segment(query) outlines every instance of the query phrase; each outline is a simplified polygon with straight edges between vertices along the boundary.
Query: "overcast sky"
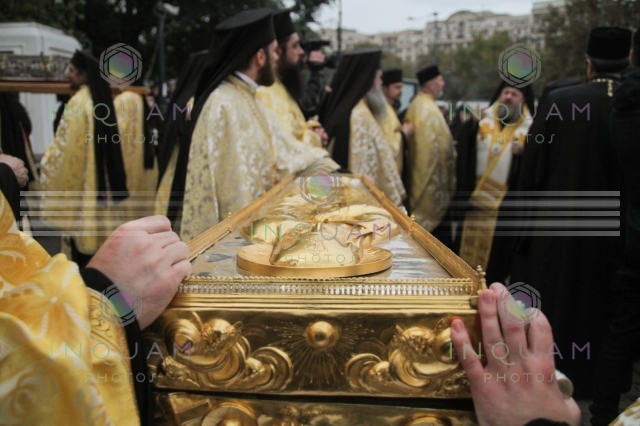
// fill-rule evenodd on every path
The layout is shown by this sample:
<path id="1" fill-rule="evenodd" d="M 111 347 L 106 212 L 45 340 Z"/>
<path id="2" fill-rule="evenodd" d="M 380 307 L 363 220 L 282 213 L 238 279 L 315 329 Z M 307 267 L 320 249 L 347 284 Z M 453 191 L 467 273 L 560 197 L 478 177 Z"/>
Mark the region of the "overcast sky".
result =
<path id="1" fill-rule="evenodd" d="M 433 13 L 438 11 L 438 20 L 444 20 L 453 13 L 462 10 L 480 11 L 484 10 L 499 13 L 506 13 L 514 15 L 530 14 L 533 2 L 529 0 L 480 0 L 476 1 L 464 0 L 343 0 L 343 28 L 355 29 L 359 32 L 368 34 L 382 32 L 394 31 L 412 28 L 423 28 L 428 20 L 433 21 Z M 338 19 L 338 6 L 339 0 L 334 0 L 331 5 L 323 7 L 317 16 L 317 20 L 322 27 L 337 27 Z M 423 19 L 412 21 L 408 20 L 408 16 L 423 17 Z"/>

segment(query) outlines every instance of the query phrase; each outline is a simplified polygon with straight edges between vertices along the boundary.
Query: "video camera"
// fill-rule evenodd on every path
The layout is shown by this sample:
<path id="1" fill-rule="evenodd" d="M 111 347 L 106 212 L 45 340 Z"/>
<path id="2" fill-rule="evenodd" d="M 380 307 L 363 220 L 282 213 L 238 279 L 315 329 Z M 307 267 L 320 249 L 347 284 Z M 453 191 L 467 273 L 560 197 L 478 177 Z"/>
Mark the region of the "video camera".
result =
<path id="1" fill-rule="evenodd" d="M 320 50 L 323 46 L 328 46 L 332 43 L 328 40 L 324 40 L 315 38 L 304 41 L 301 44 L 301 46 L 305 51 L 308 54 L 313 51 Z M 311 65 L 310 62 L 309 66 L 319 70 L 323 68 L 331 68 L 333 69 L 337 67 L 338 59 L 337 51 L 325 57 L 325 63 Z"/>
<path id="2" fill-rule="evenodd" d="M 301 46 L 307 53 L 313 51 L 320 50 L 323 46 L 328 46 L 332 43 L 328 40 L 324 40 L 320 39 L 315 38 L 317 39 L 310 39 L 305 41 L 301 43 Z"/>

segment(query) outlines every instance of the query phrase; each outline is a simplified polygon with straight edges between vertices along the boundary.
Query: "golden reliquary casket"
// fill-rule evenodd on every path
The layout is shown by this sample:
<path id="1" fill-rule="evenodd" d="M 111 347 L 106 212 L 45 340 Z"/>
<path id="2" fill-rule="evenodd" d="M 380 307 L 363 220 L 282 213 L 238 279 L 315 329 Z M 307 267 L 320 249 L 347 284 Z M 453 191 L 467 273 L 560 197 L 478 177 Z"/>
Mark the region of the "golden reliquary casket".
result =
<path id="1" fill-rule="evenodd" d="M 148 366 L 153 382 L 156 425 L 325 425 L 340 426 L 377 425 L 449 426 L 476 425 L 468 382 L 450 340 L 450 321 L 456 316 L 464 321 L 476 349 L 481 338 L 476 295 L 486 287 L 482 271 L 475 271 L 395 206 L 367 178 L 316 171 L 315 175 L 290 176 L 254 202 L 188 243 L 193 257 L 193 275 L 187 278 L 163 315 L 145 331 L 145 345 L 151 349 Z"/>

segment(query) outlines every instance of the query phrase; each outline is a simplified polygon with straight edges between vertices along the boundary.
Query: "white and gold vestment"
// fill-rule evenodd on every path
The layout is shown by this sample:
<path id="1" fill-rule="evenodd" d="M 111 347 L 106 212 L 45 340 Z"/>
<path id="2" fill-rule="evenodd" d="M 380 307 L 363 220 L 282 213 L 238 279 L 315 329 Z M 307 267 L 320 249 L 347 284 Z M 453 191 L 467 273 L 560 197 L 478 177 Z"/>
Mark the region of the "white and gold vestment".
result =
<path id="1" fill-rule="evenodd" d="M 233 74 L 227 78 L 208 98 L 197 120 L 190 148 L 180 233 L 183 240 L 190 240 L 225 218 L 228 212 L 237 212 L 270 188 L 282 177 L 300 171 L 324 158 L 328 154 L 324 150 L 299 143 L 291 136 L 282 131 L 273 116 L 256 97 L 256 91 Z"/>
<path id="2" fill-rule="evenodd" d="M 381 189 L 390 200 L 397 205 L 401 205 L 406 193 L 399 174 L 391 145 L 385 136 L 384 131 L 371 112 L 363 98 L 352 110 L 350 119 L 349 168 L 353 173 L 368 176 L 373 180 L 377 187 Z"/>
<path id="3" fill-rule="evenodd" d="M 275 114 L 281 129 L 285 132 L 291 133 L 299 142 L 318 147 L 322 147 L 321 137 L 312 131 L 313 127 L 320 127 L 320 123 L 314 120 L 305 120 L 304 116 L 298 104 L 291 96 L 284 85 L 278 79 L 270 87 L 262 86 L 257 89 L 257 97 L 263 102 L 265 106 Z"/>

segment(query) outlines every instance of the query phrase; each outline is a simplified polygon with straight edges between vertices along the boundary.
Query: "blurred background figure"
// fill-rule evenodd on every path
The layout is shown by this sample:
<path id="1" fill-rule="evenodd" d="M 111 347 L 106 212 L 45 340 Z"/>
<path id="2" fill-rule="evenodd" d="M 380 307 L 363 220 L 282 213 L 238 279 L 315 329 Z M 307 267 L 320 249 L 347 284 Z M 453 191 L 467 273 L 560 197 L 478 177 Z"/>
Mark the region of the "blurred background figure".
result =
<path id="1" fill-rule="evenodd" d="M 597 27 L 590 32 L 587 45 L 587 83 L 552 90 L 540 106 L 529 132 L 537 138 L 541 135 L 545 143 L 529 143 L 523 153 L 518 190 L 531 194 L 561 191 L 571 209 L 582 209 L 574 197 L 591 195 L 594 208 L 601 208 L 608 194 L 621 194 L 620 208 L 624 212 L 626 199 L 611 137 L 609 124 L 614 100 L 613 95 L 620 83 L 620 72 L 629 65 L 628 57 L 631 46 L 631 30 L 614 27 Z M 591 356 L 596 356 L 602 347 L 602 341 L 613 311 L 611 285 L 614 271 L 621 265 L 622 239 L 611 234 L 608 224 L 583 226 L 584 215 L 562 217 L 570 224 L 562 230 L 561 235 L 542 236 L 540 232 L 548 230 L 541 226 L 535 226 L 537 235 L 519 239 L 512 271 L 512 281 L 522 281 L 535 287 L 545 299 L 544 311 L 553 327 L 558 348 L 566 354 L 575 345 L 582 349 L 587 343 Z M 595 362 L 584 354 L 575 358 L 567 356 L 556 358 L 557 368 L 573 380 L 576 397 L 587 398 L 592 396 Z M 539 207 L 530 212 L 533 216 L 549 208 Z M 532 202 L 545 199 L 541 196 L 537 198 L 526 197 Z M 600 234 L 597 239 L 586 237 Z"/>
<path id="2" fill-rule="evenodd" d="M 630 57 L 632 67 L 622 73 L 622 81 L 614 92 L 612 112 L 610 126 L 612 144 L 620 169 L 628 200 L 627 209 L 620 212 L 625 219 L 622 234 L 625 241 L 621 266 L 615 273 L 612 285 L 614 313 L 603 342 L 601 351 L 597 359 L 594 383 L 593 403 L 590 408 L 592 414 L 591 423 L 594 426 L 606 425 L 619 414 L 620 393 L 628 392 L 631 386 L 633 371 L 633 363 L 640 355 L 640 274 L 640 193 L 640 169 L 637 163 L 640 156 L 640 146 L 637 141 L 640 130 L 640 28 L 633 34 L 633 47 Z M 633 419 L 625 419 L 630 425 Z"/>
<path id="3" fill-rule="evenodd" d="M 329 135 L 332 157 L 341 167 L 354 173 L 369 176 L 393 203 L 400 206 L 407 195 L 399 174 L 392 148 L 393 142 L 388 140 L 382 127 L 387 115 L 387 102 L 382 91 L 381 51 L 377 49 L 363 49 L 344 55 L 332 80 L 331 89 L 320 109 L 320 120 Z"/>
<path id="4" fill-rule="evenodd" d="M 283 131 L 290 133 L 299 142 L 319 147 L 325 147 L 328 141 L 326 133 L 317 120 L 305 120 L 305 116 L 300 108 L 299 103 L 305 92 L 301 72 L 300 63 L 305 53 L 300 44 L 300 39 L 291 19 L 289 10 L 284 10 L 274 13 L 274 20 L 279 56 L 276 66 L 276 81 L 270 86 L 258 87 L 257 96 L 271 112 Z"/>
<path id="5" fill-rule="evenodd" d="M 516 88 L 502 80 L 480 122 L 469 121 L 470 130 L 466 131 L 467 140 L 458 140 L 458 164 L 465 168 L 457 171 L 460 181 L 457 185 L 456 204 L 450 210 L 451 225 L 461 224 L 461 230 L 453 229 L 450 240 L 453 247 L 454 235 L 460 234 L 460 242 L 459 255 L 470 265 L 480 265 L 487 273 L 487 282 L 505 282 L 510 273 L 510 266 L 513 242 L 513 237 L 499 236 L 502 231 L 511 231 L 505 224 L 509 219 L 508 213 L 502 214 L 504 210 L 503 202 L 508 196 L 509 191 L 515 189 L 517 183 L 521 155 L 524 149 L 532 120 L 530 111 L 534 110 L 534 97 L 531 85 L 521 88 Z"/>
<path id="6" fill-rule="evenodd" d="M 405 165 L 410 171 L 409 212 L 415 216 L 416 222 L 440 239 L 441 233 L 447 230 L 437 229 L 445 215 L 455 189 L 455 149 L 452 137 L 444 117 L 436 103 L 436 99 L 442 96 L 445 83 L 436 64 L 421 69 L 416 73 L 420 86 L 420 90 L 409 106 L 404 120 L 414 126 L 413 138 L 409 138 L 409 162 Z"/>

